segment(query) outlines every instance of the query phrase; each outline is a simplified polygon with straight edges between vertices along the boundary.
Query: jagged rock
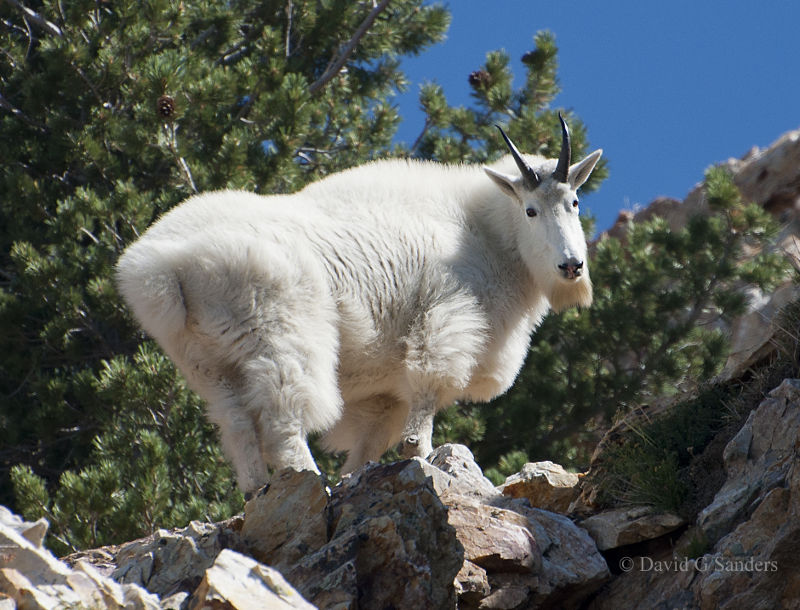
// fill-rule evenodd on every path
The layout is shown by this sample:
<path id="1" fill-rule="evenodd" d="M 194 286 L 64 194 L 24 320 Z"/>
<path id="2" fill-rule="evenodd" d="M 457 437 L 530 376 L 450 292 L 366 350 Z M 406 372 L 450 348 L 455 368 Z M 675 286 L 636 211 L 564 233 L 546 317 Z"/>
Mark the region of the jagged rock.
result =
<path id="1" fill-rule="evenodd" d="M 484 610 L 511 610 L 526 605 L 532 596 L 532 590 L 537 586 L 537 580 L 534 576 L 518 574 L 499 574 L 492 576 L 490 580 L 491 588 L 491 593 L 480 601 L 479 609 Z M 536 603 L 533 607 L 540 606 Z"/>
<path id="2" fill-rule="evenodd" d="M 800 433 L 800 380 L 785 380 L 751 414 L 743 428 L 727 445 L 723 457 L 729 478 L 710 506 L 699 514 L 696 528 L 684 534 L 684 538 L 706 531 L 708 549 L 702 556 L 691 560 L 680 557 L 657 560 L 650 558 L 632 558 L 632 571 L 620 576 L 603 590 L 588 607 L 596 610 L 615 609 L 635 600 L 638 607 L 724 608 L 800 608 L 800 573 L 796 568 L 796 559 L 800 554 L 800 460 L 797 453 L 797 440 Z M 689 548 L 688 541 L 681 539 L 675 548 Z"/>
<path id="3" fill-rule="evenodd" d="M 513 578 L 509 587 L 526 587 L 528 591 L 528 602 L 531 607 L 557 607 L 568 608 L 577 607 L 611 577 L 606 561 L 598 551 L 597 546 L 587 532 L 579 527 L 570 519 L 563 515 L 527 506 L 525 500 L 509 500 L 505 506 L 525 516 L 528 521 L 528 528 L 536 541 L 542 556 L 541 568 L 533 577 Z M 492 583 L 493 588 L 497 588 L 499 582 L 495 579 Z"/>
<path id="4" fill-rule="evenodd" d="M 498 488 L 504 495 L 514 498 L 526 498 L 532 506 L 554 512 L 565 513 L 570 505 L 578 495 L 580 477 L 576 474 L 568 472 L 561 466 L 548 461 L 525 464 L 519 472 L 508 477 L 503 485 Z"/>
<path id="5" fill-rule="evenodd" d="M 524 516 L 512 511 L 477 503 L 463 503 L 449 505 L 449 523 L 455 528 L 457 537 L 463 546 L 465 559 L 491 572 L 509 572 L 533 573 L 540 571 L 542 563 L 541 551 L 529 528 L 528 520 Z"/>
<path id="6" fill-rule="evenodd" d="M 646 506 L 636 506 L 636 507 L 607 510 L 582 520 L 580 525 L 589 532 L 600 550 L 606 550 L 628 545 L 647 540 L 653 539 L 668 533 L 674 531 L 687 522 L 682 517 L 669 513 L 659 513 Z"/>
<path id="7" fill-rule="evenodd" d="M 26 523 L 4 508 L 0 522 L 0 594 L 22 608 L 33 608 L 82 607 L 143 609 L 160 608 L 158 597 L 136 586 L 128 584 L 121 585 L 101 574 L 87 562 L 80 561 L 72 568 L 57 559 L 47 550 L 41 547 L 42 531 L 47 529 L 47 523 Z"/>
<path id="8" fill-rule="evenodd" d="M 169 597 L 181 592 L 190 593 L 197 587 L 205 572 L 214 562 L 219 553 L 225 548 L 240 546 L 238 530 L 241 526 L 239 518 L 213 524 L 193 521 L 187 527 L 169 531 L 160 529 L 150 536 L 124 544 L 116 551 L 113 562 L 116 566 L 111 577 L 118 582 L 136 584 L 162 597 Z"/>
<path id="9" fill-rule="evenodd" d="M 783 135 L 765 150 L 755 149 L 744 160 L 731 162 L 732 168 L 735 172 L 734 181 L 746 199 L 757 202 L 771 212 L 777 214 L 794 206 L 800 195 L 800 173 L 797 168 L 800 164 L 800 130 L 794 130 Z"/>
<path id="10" fill-rule="evenodd" d="M 784 380 L 750 415 L 742 428 L 726 447 L 723 458 L 728 478 L 709 506 L 702 510 L 697 520 L 699 526 L 711 540 L 715 540 L 755 507 L 774 488 L 785 484 L 786 477 L 793 463 L 800 426 L 800 380 Z"/>
<path id="11" fill-rule="evenodd" d="M 754 364 L 766 357 L 775 350 L 775 335 L 782 331 L 775 325 L 775 319 L 782 309 L 800 297 L 800 287 L 793 282 L 787 282 L 775 290 L 765 294 L 753 288 L 749 299 L 747 312 L 736 318 L 732 323 L 730 352 L 723 369 L 718 376 L 718 381 L 726 381 L 739 377 Z"/>
<path id="12" fill-rule="evenodd" d="M 19 533 L 36 547 L 41 547 L 49 525 L 46 519 L 42 518 L 33 523 L 24 521 L 18 516 L 13 513 L 6 507 L 0 505 L 0 524 L 11 528 Z"/>
<path id="13" fill-rule="evenodd" d="M 434 485 L 440 496 L 450 493 L 483 499 L 490 499 L 499 495 L 499 491 L 489 479 L 484 476 L 482 471 L 475 461 L 472 452 L 464 445 L 448 443 L 437 448 L 428 458 L 429 462 L 439 470 L 449 475 L 446 485 L 442 485 L 442 477 L 434 476 Z"/>
<path id="14" fill-rule="evenodd" d="M 490 504 L 482 503 L 474 496 L 458 495 L 447 489 L 444 499 L 449 508 L 449 519 L 465 549 L 465 562 L 457 578 L 460 608 L 513 608 L 523 603 L 526 607 L 576 607 L 611 577 L 607 565 L 590 536 L 565 516 L 531 507 L 526 500 L 500 496 L 486 499 Z"/>
<path id="15" fill-rule="evenodd" d="M 476 605 L 491 592 L 491 588 L 489 584 L 486 570 L 466 559 L 456 577 L 455 585 L 459 603 L 459 608 L 463 608 Z"/>
<path id="16" fill-rule="evenodd" d="M 238 607 L 278 607 L 279 601 L 262 601 L 274 589 L 271 569 L 277 568 L 299 594 L 319 608 L 394 607 L 445 608 L 500 608 L 546 606 L 572 607 L 584 600 L 608 578 L 608 568 L 588 534 L 564 516 L 531 507 L 527 500 L 503 496 L 484 476 L 466 447 L 453 445 L 441 447 L 431 456 L 432 464 L 418 458 L 387 465 L 369 464 L 328 491 L 318 474 L 287 471 L 274 476 L 270 485 L 247 503 L 244 515 L 219 524 L 191 523 L 187 528 L 159 531 L 144 539 L 72 555 L 73 569 L 56 562 L 75 597 L 61 591 L 61 601 L 78 605 L 81 594 L 101 588 L 96 584 L 104 578 L 89 562 L 126 584 L 109 583 L 122 588 L 138 584 L 161 596 L 163 608 Z M 46 607 L 54 592 L 27 584 L 32 576 L 25 563 L 0 576 L 14 591 L 32 590 Z M 94 595 L 96 607 L 113 607 L 120 594 L 112 586 L 102 599 Z M 31 527 L 15 522 L 17 538 Z"/>
<path id="17" fill-rule="evenodd" d="M 324 482 L 320 476 L 310 471 L 297 472 L 292 470 L 285 470 L 275 475 L 267 486 L 246 504 L 241 536 L 253 557 L 283 572 L 312 551 L 316 551 L 328 542 L 326 509 L 329 498 Z"/>
<path id="18" fill-rule="evenodd" d="M 332 490 L 330 505 L 330 541 L 316 552 L 302 559 L 286 576 L 306 598 L 316 605 L 338 603 L 369 607 L 421 607 L 444 608 L 455 606 L 454 579 L 463 562 L 463 550 L 447 520 L 447 509 L 439 498 L 426 471 L 431 466 L 417 458 L 388 465 L 370 464 L 345 479 Z"/>
<path id="19" fill-rule="evenodd" d="M 312 610 L 316 607 L 308 603 L 284 578 L 278 571 L 230 549 L 224 549 L 217 556 L 212 566 L 207 569 L 201 582 L 187 603 L 187 610 L 200 610 L 204 608 L 212 608 L 222 610 L 242 610 L 256 608 Z"/>

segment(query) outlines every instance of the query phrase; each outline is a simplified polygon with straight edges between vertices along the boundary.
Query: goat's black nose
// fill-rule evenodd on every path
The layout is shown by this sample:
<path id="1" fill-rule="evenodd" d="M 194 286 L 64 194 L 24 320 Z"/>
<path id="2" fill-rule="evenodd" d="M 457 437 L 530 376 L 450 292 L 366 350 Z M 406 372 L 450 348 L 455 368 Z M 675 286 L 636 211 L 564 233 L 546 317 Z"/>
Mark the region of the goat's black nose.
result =
<path id="1" fill-rule="evenodd" d="M 574 279 L 581 276 L 582 270 L 584 263 L 574 258 L 572 258 L 562 264 L 558 265 L 558 267 L 562 272 L 565 278 L 570 279 Z"/>

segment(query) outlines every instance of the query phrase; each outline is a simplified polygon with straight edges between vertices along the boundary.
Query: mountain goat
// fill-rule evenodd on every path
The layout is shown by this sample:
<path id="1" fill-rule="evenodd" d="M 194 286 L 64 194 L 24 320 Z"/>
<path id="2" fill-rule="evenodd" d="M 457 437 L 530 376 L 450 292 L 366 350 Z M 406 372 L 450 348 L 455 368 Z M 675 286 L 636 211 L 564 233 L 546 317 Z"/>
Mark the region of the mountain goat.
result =
<path id="1" fill-rule="evenodd" d="M 426 456 L 432 449 L 433 418 L 437 410 L 459 399 L 485 402 L 509 389 L 524 362 L 532 332 L 548 310 L 592 303 L 592 289 L 586 262 L 586 242 L 578 216 L 577 189 L 587 180 L 603 151 L 596 151 L 572 166 L 568 127 L 561 116 L 562 146 L 558 161 L 522 155 L 500 128 L 511 154 L 489 167 L 396 160 L 374 162 L 332 175 L 290 195 L 263 196 L 235 191 L 213 192 L 192 197 L 163 216 L 125 251 L 117 266 L 118 287 L 139 322 L 177 364 L 191 386 L 207 403 L 208 418 L 218 426 L 223 448 L 235 470 L 239 487 L 249 493 L 268 481 L 268 467 L 318 470 L 305 440 L 309 432 L 325 432 L 324 443 L 331 450 L 348 452 L 344 473 L 378 457 L 399 442 L 405 456 Z"/>

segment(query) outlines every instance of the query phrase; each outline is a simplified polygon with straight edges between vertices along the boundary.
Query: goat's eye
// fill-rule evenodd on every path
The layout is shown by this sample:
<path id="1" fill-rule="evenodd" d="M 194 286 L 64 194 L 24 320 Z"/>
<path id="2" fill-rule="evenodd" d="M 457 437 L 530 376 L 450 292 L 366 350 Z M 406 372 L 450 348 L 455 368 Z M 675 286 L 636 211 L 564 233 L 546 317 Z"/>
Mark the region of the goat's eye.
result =
<path id="1" fill-rule="evenodd" d="M 526 211 L 527 216 L 532 218 L 533 217 L 537 216 L 537 213 L 535 209 L 531 208 L 527 208 Z"/>
<path id="2" fill-rule="evenodd" d="M 579 205 L 579 203 L 577 199 L 575 199 L 572 204 L 573 209 L 574 208 L 577 208 Z"/>

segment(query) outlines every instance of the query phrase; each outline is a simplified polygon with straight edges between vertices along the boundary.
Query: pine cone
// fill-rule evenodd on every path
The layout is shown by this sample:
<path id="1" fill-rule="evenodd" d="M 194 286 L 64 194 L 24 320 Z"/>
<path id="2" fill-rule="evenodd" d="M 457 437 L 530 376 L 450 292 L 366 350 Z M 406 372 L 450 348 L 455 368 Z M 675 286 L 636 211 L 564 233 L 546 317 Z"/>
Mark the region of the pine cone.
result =
<path id="1" fill-rule="evenodd" d="M 468 78 L 470 86 L 477 87 L 490 87 L 492 79 L 490 74 L 484 70 L 478 70 L 471 73 Z"/>
<path id="2" fill-rule="evenodd" d="M 157 111 L 163 118 L 168 119 L 174 116 L 176 107 L 174 99 L 170 96 L 166 95 L 163 95 L 157 99 Z"/>

